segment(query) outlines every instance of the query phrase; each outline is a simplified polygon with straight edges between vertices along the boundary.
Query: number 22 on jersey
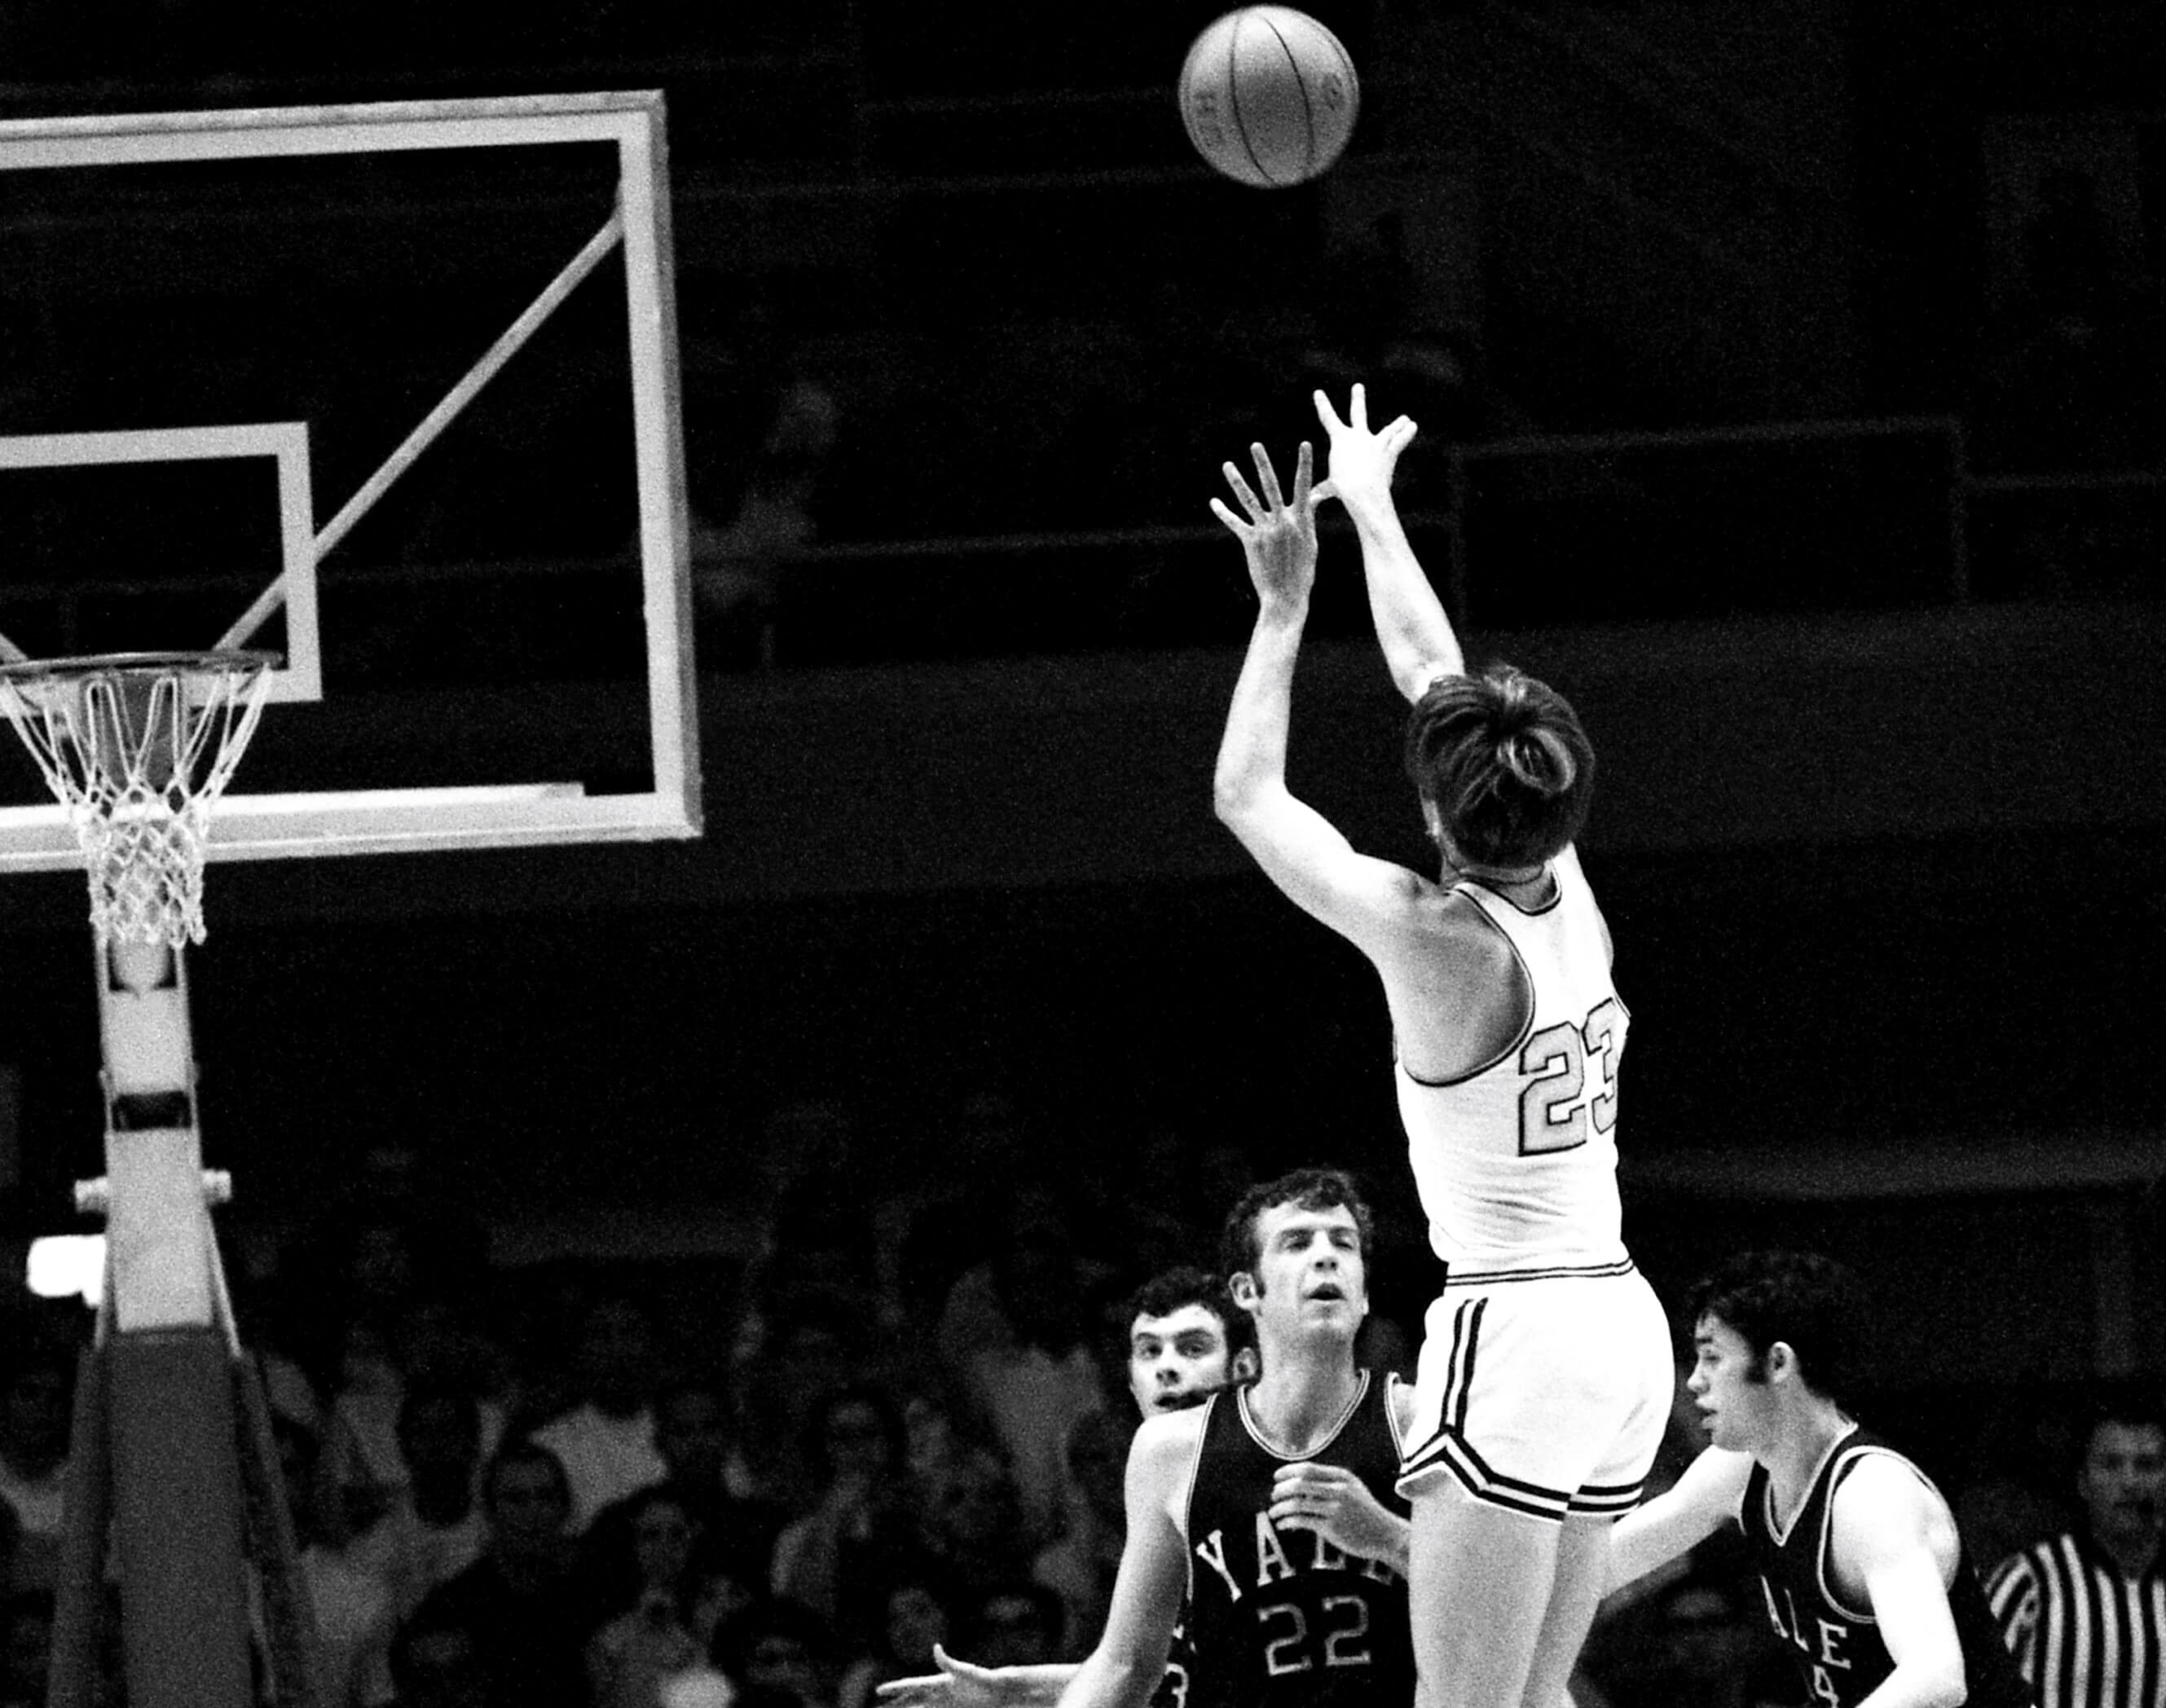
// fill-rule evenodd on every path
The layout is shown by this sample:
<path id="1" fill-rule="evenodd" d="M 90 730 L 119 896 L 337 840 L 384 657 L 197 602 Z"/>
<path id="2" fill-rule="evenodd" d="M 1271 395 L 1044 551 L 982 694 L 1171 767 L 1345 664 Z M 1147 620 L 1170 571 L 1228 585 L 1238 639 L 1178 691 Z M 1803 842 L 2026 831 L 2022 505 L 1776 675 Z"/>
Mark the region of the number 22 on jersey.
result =
<path id="1" fill-rule="evenodd" d="M 1588 1142 L 1590 1121 L 1593 1132 L 1606 1134 L 1614 1127 L 1616 1113 L 1616 1072 L 1624 1043 L 1625 1013 L 1614 996 L 1606 998 L 1577 1023 L 1566 1022 L 1546 1027 L 1529 1038 L 1519 1051 L 1519 1071 L 1529 1080 L 1521 1094 L 1519 1154 L 1525 1157 L 1573 1150 Z"/>

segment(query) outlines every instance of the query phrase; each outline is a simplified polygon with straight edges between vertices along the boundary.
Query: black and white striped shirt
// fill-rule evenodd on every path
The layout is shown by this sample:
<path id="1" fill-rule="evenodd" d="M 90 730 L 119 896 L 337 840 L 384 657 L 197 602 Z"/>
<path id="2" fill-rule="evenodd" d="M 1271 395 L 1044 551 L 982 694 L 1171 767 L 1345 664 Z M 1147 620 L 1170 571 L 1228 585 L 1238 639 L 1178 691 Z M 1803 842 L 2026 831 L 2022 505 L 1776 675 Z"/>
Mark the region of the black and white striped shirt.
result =
<path id="1" fill-rule="evenodd" d="M 2009 1557 L 1994 1570 L 1988 1584 L 1988 1603 L 2008 1645 L 2036 1694 L 2038 1708 L 2166 1708 L 2166 1573 L 2157 1562 L 2137 1579 L 2126 1577 L 2112 1559 L 2080 1536 L 2063 1533 Z"/>

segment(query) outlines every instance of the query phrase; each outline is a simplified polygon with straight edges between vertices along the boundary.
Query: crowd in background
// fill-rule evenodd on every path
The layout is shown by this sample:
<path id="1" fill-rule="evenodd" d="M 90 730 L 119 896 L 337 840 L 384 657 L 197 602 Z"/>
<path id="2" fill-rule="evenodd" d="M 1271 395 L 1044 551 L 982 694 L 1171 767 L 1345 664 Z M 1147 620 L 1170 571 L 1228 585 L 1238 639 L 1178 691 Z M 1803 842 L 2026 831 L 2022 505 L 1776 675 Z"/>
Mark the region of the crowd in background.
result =
<path id="1" fill-rule="evenodd" d="M 748 1257 L 689 1281 L 595 1257 L 513 1274 L 489 1263 L 482 1233 L 437 1196 L 388 1185 L 275 1256 L 239 1254 L 240 1309 L 265 1384 L 307 1580 L 339 1708 L 473 1708 L 865 1707 L 880 1681 L 930 1670 L 932 1646 L 994 1665 L 1080 1658 L 1096 1638 L 1121 1551 L 1123 1466 L 1134 1419 L 1127 1342 L 1134 1289 L 1171 1265 L 1212 1263 L 1222 1214 L 1254 1177 L 1234 1147 L 1144 1169 L 1123 1187 L 1088 1181 L 1088 1159 L 1028 1159 L 985 1111 L 985 1167 L 949 1186 L 851 1191 L 848 1124 L 814 1104 L 783 1118 L 778 1166 L 745 1182 L 757 1218 Z M 1737 1555 L 1719 1543 L 1607 1614 L 1588 1649 L 1578 1695 L 1598 1708 L 1735 1708 L 1788 1700 L 1790 1689 Z M 0 1708 L 42 1700 L 77 1354 L 91 1319 L 82 1305 L 24 1298 L 14 1310 L 0 1413 L 0 1514 L 10 1563 Z M 1945 1472 L 1979 1568 L 2063 1531 L 2090 1537 L 2117 1512 L 2133 1536 L 2131 1595 L 2166 1598 L 2157 1550 L 2161 1441 L 2137 1435 L 2149 1458 L 2089 1481 L 2041 1443 L 2031 1464 L 1983 1467 L 1957 1443 L 1917 1443 L 1927 1466 Z M 1395 1258 L 1388 1213 L 1376 1251 L 1364 1362 L 1409 1374 L 1423 1274 Z M 2002 1600 L 2037 1642 L 2052 1563 L 2051 1543 Z M 1683 1388 L 1656 1481 L 1675 1475 L 1704 1442 Z M 2074 1461 L 2091 1446 L 2078 1429 L 2059 1444 Z M 2105 1558 L 2086 1540 L 2068 1559 Z"/>

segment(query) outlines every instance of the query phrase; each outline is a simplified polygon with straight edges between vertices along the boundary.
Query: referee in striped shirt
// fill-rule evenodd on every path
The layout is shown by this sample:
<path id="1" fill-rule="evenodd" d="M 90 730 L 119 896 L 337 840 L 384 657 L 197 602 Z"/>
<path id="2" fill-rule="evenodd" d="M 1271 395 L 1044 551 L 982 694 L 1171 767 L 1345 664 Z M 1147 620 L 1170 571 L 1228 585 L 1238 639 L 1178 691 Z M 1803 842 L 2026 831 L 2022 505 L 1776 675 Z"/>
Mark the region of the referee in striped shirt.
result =
<path id="1" fill-rule="evenodd" d="M 2086 1521 L 2081 1529 L 2038 1542 L 2001 1563 L 1988 1582 L 1988 1600 L 2003 1636 L 2032 1687 L 2039 1708 L 2166 1708 L 2166 1415 L 2155 1402 L 2132 1396 L 2116 1396 L 2094 1411 L 2077 1483 Z"/>

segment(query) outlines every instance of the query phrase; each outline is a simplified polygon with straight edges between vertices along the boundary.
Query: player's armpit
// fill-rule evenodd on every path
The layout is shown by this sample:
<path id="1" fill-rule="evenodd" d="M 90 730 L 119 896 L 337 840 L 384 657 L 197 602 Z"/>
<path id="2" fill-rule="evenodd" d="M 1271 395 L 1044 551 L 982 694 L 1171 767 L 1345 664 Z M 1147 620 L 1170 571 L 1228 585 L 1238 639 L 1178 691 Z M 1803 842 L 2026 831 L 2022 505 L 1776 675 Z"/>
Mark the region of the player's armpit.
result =
<path id="1" fill-rule="evenodd" d="M 1222 801 L 1220 816 L 1273 883 L 1297 905 L 1376 959 L 1390 956 L 1396 944 L 1410 934 L 1418 911 L 1434 890 L 1425 878 L 1395 863 L 1360 854 L 1322 814 L 1287 791 L 1259 795 L 1233 811 Z"/>

